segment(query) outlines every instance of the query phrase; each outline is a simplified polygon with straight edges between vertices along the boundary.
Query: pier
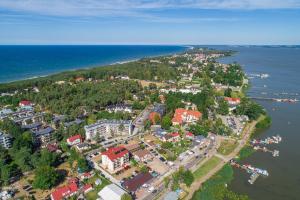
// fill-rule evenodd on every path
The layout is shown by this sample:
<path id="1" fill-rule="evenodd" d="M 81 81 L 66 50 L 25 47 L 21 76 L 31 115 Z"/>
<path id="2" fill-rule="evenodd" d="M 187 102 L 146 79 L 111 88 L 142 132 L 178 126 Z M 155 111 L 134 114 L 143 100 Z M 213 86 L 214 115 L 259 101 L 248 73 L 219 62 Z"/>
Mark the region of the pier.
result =
<path id="1" fill-rule="evenodd" d="M 279 98 L 263 97 L 257 97 L 253 96 L 248 98 L 251 98 L 249 99 L 260 100 L 270 101 L 281 102 L 292 103 L 296 103 L 300 100 L 296 99 L 283 98 Z"/>
<path id="2" fill-rule="evenodd" d="M 279 151 L 277 150 L 271 150 L 265 147 L 257 146 L 253 145 L 253 149 L 258 151 L 259 150 L 265 152 L 267 152 L 271 153 L 273 157 L 278 157 L 279 155 Z"/>
<path id="3" fill-rule="evenodd" d="M 234 160 L 232 160 L 231 159 L 230 164 L 233 166 L 240 169 L 244 170 L 248 173 L 251 174 L 251 175 L 248 181 L 250 184 L 254 184 L 254 183 L 260 175 L 261 176 L 269 176 L 269 174 L 267 170 L 262 169 L 254 167 L 248 164 L 244 164 L 242 165 L 238 163 Z"/>

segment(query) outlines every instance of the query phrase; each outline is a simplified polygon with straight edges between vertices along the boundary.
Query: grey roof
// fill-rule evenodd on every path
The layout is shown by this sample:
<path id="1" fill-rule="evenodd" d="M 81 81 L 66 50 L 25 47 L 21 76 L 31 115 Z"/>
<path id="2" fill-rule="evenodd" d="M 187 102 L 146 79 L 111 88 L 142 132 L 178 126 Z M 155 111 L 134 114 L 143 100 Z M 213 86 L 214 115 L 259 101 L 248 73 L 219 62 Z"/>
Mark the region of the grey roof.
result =
<path id="1" fill-rule="evenodd" d="M 130 120 L 99 120 L 95 123 L 90 125 L 88 125 L 83 128 L 88 129 L 89 129 L 102 124 L 113 124 L 120 125 L 118 124 L 131 125 L 132 123 L 132 121 Z"/>
<path id="2" fill-rule="evenodd" d="M 64 125 L 66 127 L 68 127 L 75 124 L 79 125 L 80 124 L 84 121 L 80 119 L 76 119 L 76 120 L 69 122 L 65 122 Z"/>
<path id="3" fill-rule="evenodd" d="M 43 124 L 40 122 L 36 122 L 31 124 L 26 125 L 22 125 L 21 128 L 24 129 L 30 129 L 37 128 Z"/>
<path id="4" fill-rule="evenodd" d="M 50 127 L 48 127 L 46 128 L 32 131 L 35 136 L 43 135 L 48 134 L 54 131 L 54 129 Z"/>

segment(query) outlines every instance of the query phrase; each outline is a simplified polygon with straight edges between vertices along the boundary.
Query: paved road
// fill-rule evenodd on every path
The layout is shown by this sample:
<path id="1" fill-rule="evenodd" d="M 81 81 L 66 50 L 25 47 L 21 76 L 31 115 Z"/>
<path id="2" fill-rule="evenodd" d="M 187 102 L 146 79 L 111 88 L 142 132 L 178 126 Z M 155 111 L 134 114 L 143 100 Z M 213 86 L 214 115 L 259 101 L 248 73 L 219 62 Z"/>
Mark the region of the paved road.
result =
<path id="1" fill-rule="evenodd" d="M 254 130 L 255 124 L 256 126 L 257 121 L 254 121 L 246 127 L 245 132 L 245 133 L 240 141 L 239 139 L 239 144 L 236 148 L 230 155 L 226 156 L 221 155 L 216 153 L 214 154 L 216 155 L 222 159 L 224 161 L 219 164 L 207 174 L 205 176 L 193 183 L 189 189 L 188 196 L 184 199 L 187 200 L 191 199 L 194 193 L 195 192 L 199 189 L 204 182 L 210 178 L 221 169 L 222 169 L 225 164 L 230 160 L 234 158 L 240 151 L 244 146 L 249 139 L 251 134 L 252 130 Z"/>

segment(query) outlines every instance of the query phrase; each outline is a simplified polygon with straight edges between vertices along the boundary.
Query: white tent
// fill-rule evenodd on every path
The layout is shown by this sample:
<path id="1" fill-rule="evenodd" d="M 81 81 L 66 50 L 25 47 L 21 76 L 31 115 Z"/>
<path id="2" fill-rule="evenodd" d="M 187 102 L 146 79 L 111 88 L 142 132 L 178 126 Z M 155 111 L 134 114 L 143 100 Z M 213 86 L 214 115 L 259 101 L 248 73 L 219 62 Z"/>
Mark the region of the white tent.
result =
<path id="1" fill-rule="evenodd" d="M 107 200 L 121 200 L 122 195 L 126 193 L 127 192 L 123 190 L 123 189 L 118 186 L 114 184 L 111 184 L 106 186 L 98 193 L 98 197 L 99 195 L 100 199 Z"/>

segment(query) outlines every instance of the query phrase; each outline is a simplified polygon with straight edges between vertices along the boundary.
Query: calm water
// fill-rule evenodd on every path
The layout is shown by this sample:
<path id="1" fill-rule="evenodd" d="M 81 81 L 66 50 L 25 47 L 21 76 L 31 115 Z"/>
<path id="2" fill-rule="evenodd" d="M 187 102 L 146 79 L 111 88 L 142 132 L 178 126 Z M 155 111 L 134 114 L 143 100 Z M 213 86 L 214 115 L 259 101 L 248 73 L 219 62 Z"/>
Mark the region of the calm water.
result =
<path id="1" fill-rule="evenodd" d="M 145 57 L 169 54 L 175 53 L 183 51 L 187 47 L 180 46 L 140 45 L 136 46 L 122 45 L 98 45 L 96 46 L 0 46 L 0 83 L 5 82 L 46 75 L 63 71 L 87 67 L 92 67 L 101 65 L 105 65 L 117 62 L 126 61 Z"/>
<path id="2" fill-rule="evenodd" d="M 268 170 L 270 176 L 266 178 L 260 177 L 253 186 L 247 183 L 249 175 L 242 171 L 235 169 L 235 178 L 230 186 L 233 191 L 249 195 L 251 199 L 258 200 L 300 200 L 300 103 L 293 104 L 259 101 L 267 110 L 273 120 L 271 128 L 259 136 L 261 138 L 274 135 L 279 133 L 283 138 L 283 142 L 278 145 L 268 146 L 272 149 L 278 149 L 280 152 L 280 156 L 275 158 L 268 153 L 257 152 L 243 162 Z M 300 98 L 300 71 L 300 48 L 284 48 L 280 47 L 276 48 L 260 47 L 229 47 L 239 52 L 234 56 L 222 59 L 221 61 L 227 63 L 235 61 L 242 64 L 247 73 L 267 73 L 271 76 L 267 79 L 261 79 L 259 78 L 251 79 L 252 87 L 249 92 L 249 96 L 284 97 Z M 285 93 L 278 95 L 273 93 Z"/>

